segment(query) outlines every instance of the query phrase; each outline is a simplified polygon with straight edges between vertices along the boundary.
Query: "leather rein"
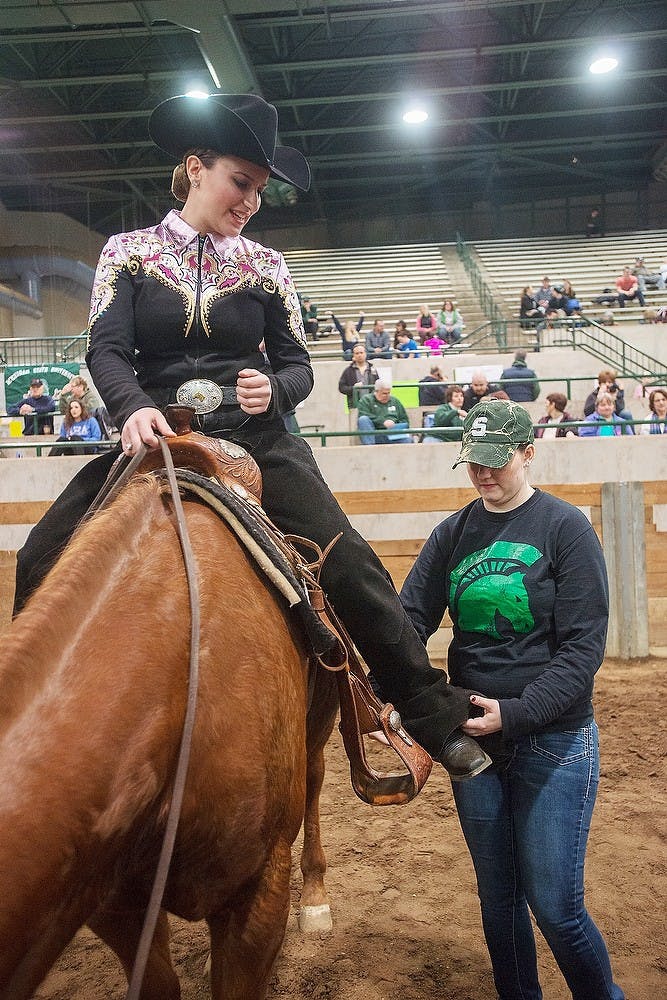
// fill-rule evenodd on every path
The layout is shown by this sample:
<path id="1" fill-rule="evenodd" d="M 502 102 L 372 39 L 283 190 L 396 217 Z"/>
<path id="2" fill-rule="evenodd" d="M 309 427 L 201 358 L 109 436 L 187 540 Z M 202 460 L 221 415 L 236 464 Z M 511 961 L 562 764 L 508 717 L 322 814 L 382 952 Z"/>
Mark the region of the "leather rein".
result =
<path id="1" fill-rule="evenodd" d="M 168 877 L 184 795 L 196 710 L 199 676 L 200 622 L 200 594 L 196 558 L 191 546 L 171 452 L 164 438 L 159 440 L 174 508 L 177 531 L 182 552 L 188 587 L 191 615 L 188 695 L 171 800 L 159 859 L 147 908 L 125 1000 L 139 1000 L 142 984 Z M 142 444 L 136 454 L 128 461 L 125 455 L 125 463 L 120 463 L 116 473 L 108 479 L 92 503 L 87 516 L 99 510 L 113 499 L 128 481 L 147 453 L 149 448 Z"/>

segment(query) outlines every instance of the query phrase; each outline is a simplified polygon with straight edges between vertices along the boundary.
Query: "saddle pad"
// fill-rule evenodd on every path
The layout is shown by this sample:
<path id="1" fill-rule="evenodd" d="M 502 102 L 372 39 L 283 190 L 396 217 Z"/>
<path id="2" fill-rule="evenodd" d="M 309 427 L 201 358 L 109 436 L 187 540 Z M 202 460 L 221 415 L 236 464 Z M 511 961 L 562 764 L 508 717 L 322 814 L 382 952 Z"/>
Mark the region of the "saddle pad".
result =
<path id="1" fill-rule="evenodd" d="M 285 599 L 298 618 L 316 655 L 323 656 L 336 646 L 338 639 L 324 624 L 311 607 L 306 586 L 275 542 L 263 522 L 264 518 L 285 547 L 291 551 L 296 565 L 303 563 L 303 559 L 291 543 L 286 541 L 254 498 L 243 496 L 217 481 L 186 469 L 176 468 L 176 477 L 180 488 L 197 497 L 214 511 L 229 527 L 266 577 Z M 166 473 L 161 469 L 157 474 L 166 480 Z"/>

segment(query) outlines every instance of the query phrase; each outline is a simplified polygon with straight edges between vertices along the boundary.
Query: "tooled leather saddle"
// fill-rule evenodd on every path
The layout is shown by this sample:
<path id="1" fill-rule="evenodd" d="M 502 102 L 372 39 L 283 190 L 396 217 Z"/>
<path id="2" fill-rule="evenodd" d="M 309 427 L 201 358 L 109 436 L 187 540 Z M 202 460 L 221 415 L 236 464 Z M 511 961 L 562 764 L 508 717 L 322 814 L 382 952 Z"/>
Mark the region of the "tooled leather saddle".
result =
<path id="1" fill-rule="evenodd" d="M 165 413 L 177 436 L 166 440 L 174 464 L 179 489 L 197 497 L 217 512 L 246 548 L 264 575 L 287 601 L 303 633 L 313 661 L 336 674 L 340 706 L 340 729 L 349 761 L 352 787 L 359 798 L 372 805 L 408 803 L 422 788 L 432 769 L 432 758 L 403 728 L 399 714 L 391 704 L 384 704 L 375 696 L 348 632 L 328 601 L 319 581 L 322 566 L 337 538 L 323 551 L 313 542 L 298 536 L 284 535 L 271 521 L 261 505 L 261 471 L 252 457 L 238 444 L 191 431 L 190 423 L 194 410 L 185 406 L 168 406 Z M 401 772 L 380 773 L 369 764 L 365 750 L 364 735 L 381 732 L 391 749 L 399 756 L 406 770 Z M 136 473 L 160 473 L 164 463 L 160 450 L 145 453 L 135 468 Z M 298 549 L 306 549 L 316 556 L 309 562 Z"/>

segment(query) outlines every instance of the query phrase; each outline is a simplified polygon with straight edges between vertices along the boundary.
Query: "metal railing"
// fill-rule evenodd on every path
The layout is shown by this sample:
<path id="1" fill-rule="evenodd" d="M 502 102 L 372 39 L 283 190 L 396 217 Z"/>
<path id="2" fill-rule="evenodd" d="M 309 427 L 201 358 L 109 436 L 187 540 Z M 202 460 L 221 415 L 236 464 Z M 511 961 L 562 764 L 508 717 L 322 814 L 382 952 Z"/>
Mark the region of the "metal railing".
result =
<path id="1" fill-rule="evenodd" d="M 512 379 L 490 379 L 491 384 L 502 387 L 507 384 L 516 384 L 529 385 L 538 382 L 542 388 L 549 385 L 566 386 L 565 396 L 572 400 L 572 386 L 577 383 L 586 383 L 592 390 L 594 379 L 588 375 L 563 375 L 559 376 Z M 653 373 L 647 376 L 642 372 L 624 371 L 618 373 L 618 377 L 640 382 L 647 390 L 652 385 L 664 385 L 667 380 L 667 372 L 663 367 L 663 372 Z M 433 382 L 394 380 L 395 389 L 414 388 L 436 388 L 440 383 Z M 354 386 L 352 392 L 353 409 L 355 408 L 360 397 L 367 394 L 373 390 L 373 385 L 367 386 Z M 450 379 L 447 383 L 442 382 L 442 387 L 453 386 L 466 387 L 469 382 L 458 382 Z M 433 408 L 431 403 L 428 408 Z"/>
<path id="2" fill-rule="evenodd" d="M 75 452 L 83 447 L 94 447 L 99 452 L 116 448 L 119 442 L 104 440 L 87 445 L 83 442 L 56 441 L 53 437 L 43 441 L 26 441 L 20 438 L 0 438 L 0 451 L 34 451 L 36 457 L 41 457 L 46 449 L 50 450 L 54 445 Z M 397 433 L 395 428 L 384 429 L 364 430 L 352 429 L 340 431 L 312 430 L 301 430 L 297 436 L 307 439 L 317 439 L 322 447 L 326 447 L 330 439 L 336 440 L 342 438 L 360 438 L 364 436 L 388 437 Z M 418 440 L 428 437 L 434 438 L 441 437 L 447 439 L 455 428 L 420 427 L 400 428 L 400 433 L 407 434 Z M 547 428 L 577 428 L 590 426 L 590 421 L 574 420 L 555 424 L 533 423 L 534 431 L 543 431 Z M 627 434 L 625 427 L 635 428 L 653 423 L 649 418 L 623 421 L 623 434 Z M 614 422 L 613 427 L 620 426 Z"/>
<path id="3" fill-rule="evenodd" d="M 0 366 L 35 365 L 83 360 L 86 352 L 87 340 L 86 334 L 82 334 L 73 338 L 69 337 L 16 338 L 0 340 Z"/>
<path id="4" fill-rule="evenodd" d="M 655 376 L 664 379 L 667 374 L 667 364 L 633 346 L 595 321 L 581 317 L 576 319 L 568 318 L 555 319 L 551 321 L 505 320 L 500 321 L 503 328 L 501 336 L 506 350 L 524 347 L 538 352 L 547 348 L 565 347 L 589 353 L 619 373 L 626 375 L 632 370 L 641 379 Z M 468 348 L 484 349 L 485 345 L 498 342 L 497 323 L 488 322 L 470 332 L 464 340 Z M 534 338 L 531 343 L 526 343 L 526 335 Z"/>
<path id="5" fill-rule="evenodd" d="M 504 319 L 495 297 L 485 280 L 467 245 L 458 231 L 456 237 L 456 245 L 457 253 L 465 269 L 483 312 L 489 318 L 496 340 L 496 345 L 499 350 L 505 350 L 507 346 L 506 339 L 506 329 L 504 325 Z"/>
<path id="6" fill-rule="evenodd" d="M 24 452 L 34 452 L 34 457 L 43 457 L 54 447 L 72 452 L 74 456 L 79 454 L 83 448 L 96 450 L 90 453 L 91 458 L 97 453 L 115 448 L 118 442 L 105 440 L 87 443 L 83 441 L 63 441 L 51 436 L 44 436 L 42 440 L 31 440 L 27 441 L 20 437 L 12 438 L 0 438 L 0 457 L 4 457 L 1 453 L 13 451 L 19 453 L 16 457 L 28 457 Z"/>

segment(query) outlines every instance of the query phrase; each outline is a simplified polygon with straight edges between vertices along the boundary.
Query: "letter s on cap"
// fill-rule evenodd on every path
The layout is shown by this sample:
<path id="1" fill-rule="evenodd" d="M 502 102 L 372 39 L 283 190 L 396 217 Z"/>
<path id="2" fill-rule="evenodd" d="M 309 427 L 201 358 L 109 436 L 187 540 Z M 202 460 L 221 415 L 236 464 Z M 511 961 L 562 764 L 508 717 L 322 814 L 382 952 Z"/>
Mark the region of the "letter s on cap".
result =
<path id="1" fill-rule="evenodd" d="M 485 416 L 478 416 L 473 422 L 470 432 L 472 436 L 486 436 L 488 418 Z"/>

